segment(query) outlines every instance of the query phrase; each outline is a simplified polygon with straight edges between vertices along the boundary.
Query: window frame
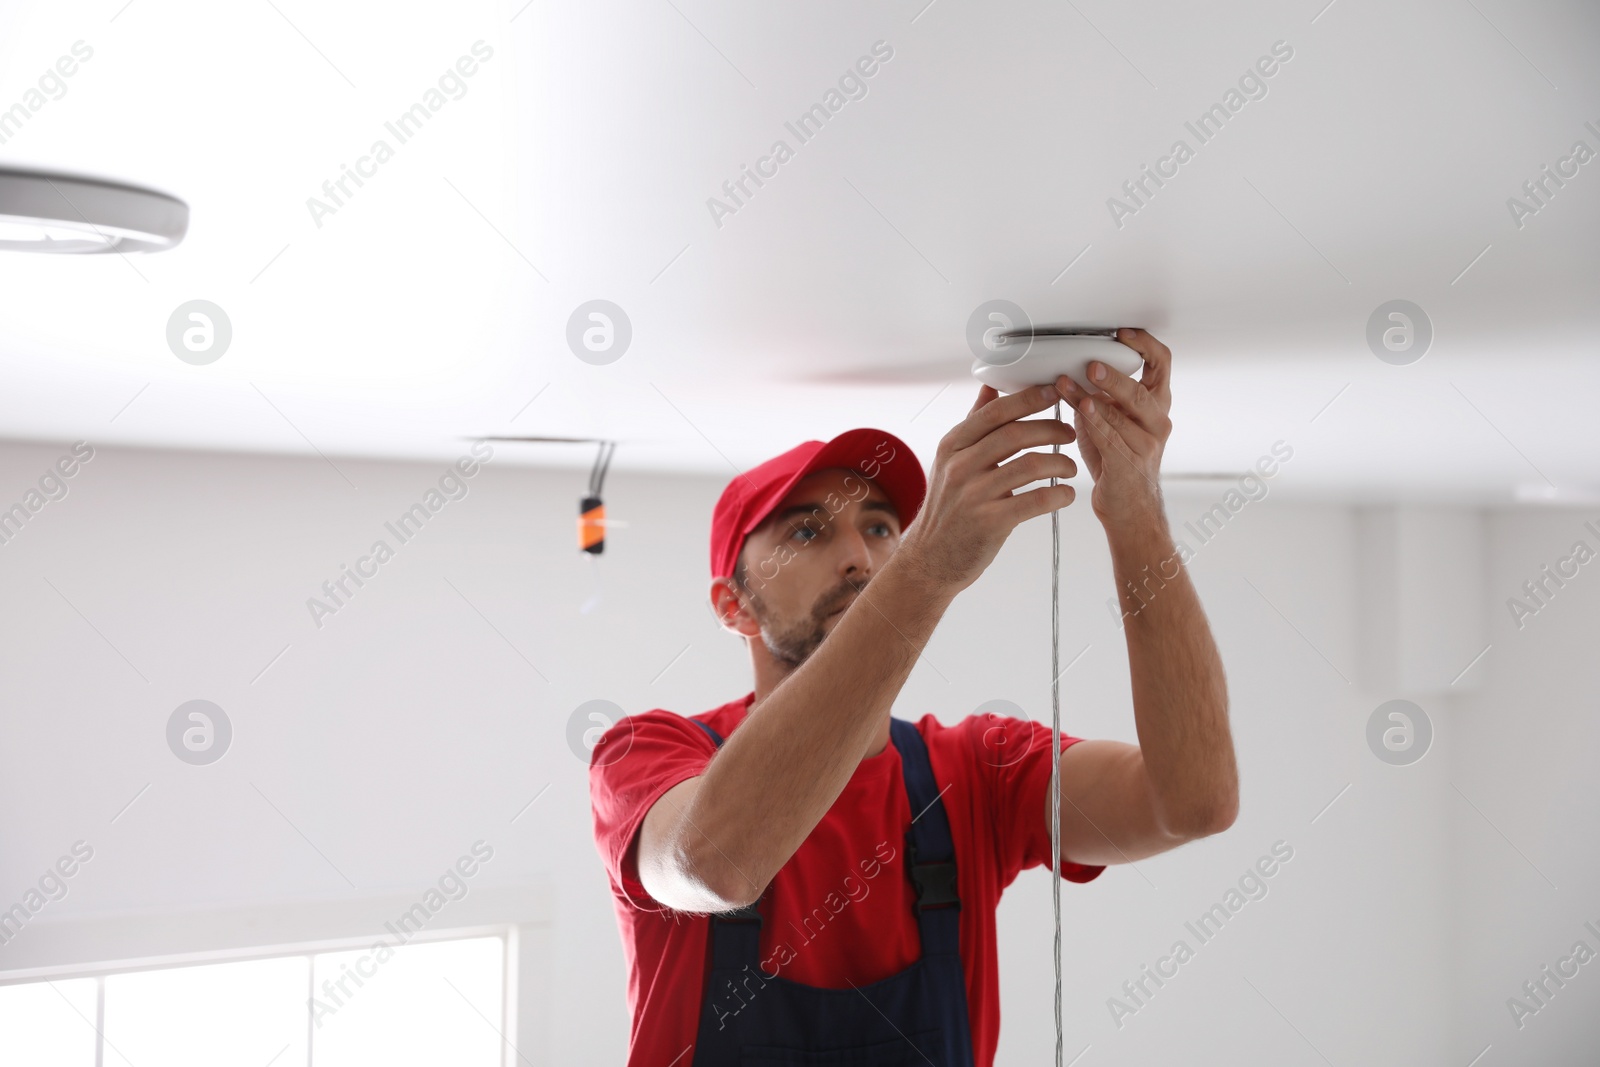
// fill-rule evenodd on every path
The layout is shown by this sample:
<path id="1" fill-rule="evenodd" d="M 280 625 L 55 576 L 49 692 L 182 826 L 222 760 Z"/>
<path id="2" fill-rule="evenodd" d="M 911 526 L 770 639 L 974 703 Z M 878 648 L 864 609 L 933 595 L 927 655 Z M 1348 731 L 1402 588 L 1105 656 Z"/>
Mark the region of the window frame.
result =
<path id="1" fill-rule="evenodd" d="M 235 949 L 204 950 L 97 963 L 65 964 L 0 975 L 0 988 L 93 978 L 95 982 L 95 1065 L 105 1063 L 105 979 L 120 975 L 174 970 L 226 963 L 243 963 L 264 960 L 304 958 L 308 966 L 307 998 L 305 1005 L 308 1062 L 315 1062 L 314 1034 L 315 956 L 368 948 L 388 935 L 370 933 L 363 936 L 345 936 Z M 419 930 L 396 949 L 421 944 L 496 938 L 500 940 L 501 996 L 497 1033 L 501 1041 L 501 1063 L 513 1063 L 518 1057 L 512 1036 L 518 1011 L 516 978 L 519 966 L 520 934 L 518 924 L 497 923 L 472 926 Z"/>

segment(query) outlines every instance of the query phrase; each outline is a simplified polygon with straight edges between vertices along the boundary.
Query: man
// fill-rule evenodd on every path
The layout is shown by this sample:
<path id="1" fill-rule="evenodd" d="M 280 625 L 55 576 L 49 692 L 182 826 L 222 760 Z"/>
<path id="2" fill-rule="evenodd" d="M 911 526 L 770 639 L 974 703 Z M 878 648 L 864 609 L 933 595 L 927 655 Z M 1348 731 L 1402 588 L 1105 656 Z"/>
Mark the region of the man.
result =
<path id="1" fill-rule="evenodd" d="M 1024 486 L 1078 472 L 1068 455 L 1024 450 L 1075 441 L 1094 480 L 1092 507 L 1106 532 L 1124 609 L 1138 744 L 1061 737 L 1060 875 L 1074 883 L 1227 828 L 1237 815 L 1237 779 L 1222 668 L 1197 596 L 1176 558 L 1158 487 L 1160 457 L 1170 432 L 1170 350 L 1143 330 L 1121 330 L 1117 337 L 1144 357 L 1138 380 L 1093 363 L 1091 395 L 1068 378 L 1004 397 L 985 385 L 969 415 L 940 440 L 929 481 L 906 445 L 880 430 L 852 430 L 825 444 L 812 440 L 732 480 L 713 513 L 711 600 L 721 624 L 748 640 L 756 687 L 745 697 L 689 719 L 658 709 L 616 723 L 593 750 L 591 780 L 596 840 L 609 875 L 629 969 L 630 1067 L 717 1067 L 747 1063 L 992 1065 L 999 1029 L 994 910 L 1002 891 L 1023 868 L 1050 865 L 1050 728 L 1024 719 L 973 715 L 950 727 L 926 713 L 913 725 L 889 710 L 944 611 L 986 568 L 1017 524 L 1072 503 L 1071 485 Z M 1054 407 L 1060 397 L 1075 408 L 1075 425 L 1028 416 Z M 1153 567 L 1164 581 L 1152 597 L 1147 582 Z"/>

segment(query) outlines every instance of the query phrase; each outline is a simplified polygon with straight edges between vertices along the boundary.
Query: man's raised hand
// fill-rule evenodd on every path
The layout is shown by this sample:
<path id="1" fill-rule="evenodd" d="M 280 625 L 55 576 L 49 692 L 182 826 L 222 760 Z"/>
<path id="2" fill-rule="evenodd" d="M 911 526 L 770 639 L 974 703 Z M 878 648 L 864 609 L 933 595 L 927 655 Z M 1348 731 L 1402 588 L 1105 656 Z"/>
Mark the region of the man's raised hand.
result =
<path id="1" fill-rule="evenodd" d="M 915 522 L 906 532 L 900 552 L 910 550 L 926 576 L 956 592 L 969 586 L 986 569 L 1011 531 L 1024 520 L 1071 505 L 1076 491 L 1069 485 L 1043 486 L 1020 494 L 1013 491 L 1038 480 L 1071 478 L 1078 472 L 1076 462 L 1066 454 L 1033 452 L 1011 459 L 1026 449 L 1073 442 L 1077 435 L 1072 426 L 1054 419 L 1026 419 L 1030 415 L 1055 406 L 1060 395 L 1054 385 L 1037 386 L 1002 397 L 994 388 L 982 385 L 970 414 L 941 439 L 934 460 L 926 498 Z"/>
<path id="2" fill-rule="evenodd" d="M 1094 512 L 1105 527 L 1132 527 L 1163 516 L 1158 478 L 1164 446 L 1171 432 L 1170 349 L 1144 330 L 1120 329 L 1116 338 L 1142 355 L 1145 364 L 1138 380 L 1096 361 L 1090 365 L 1090 378 L 1101 392 L 1090 395 L 1064 374 L 1056 380 L 1056 388 L 1075 410 L 1080 452 L 1095 482 L 1091 499 Z"/>

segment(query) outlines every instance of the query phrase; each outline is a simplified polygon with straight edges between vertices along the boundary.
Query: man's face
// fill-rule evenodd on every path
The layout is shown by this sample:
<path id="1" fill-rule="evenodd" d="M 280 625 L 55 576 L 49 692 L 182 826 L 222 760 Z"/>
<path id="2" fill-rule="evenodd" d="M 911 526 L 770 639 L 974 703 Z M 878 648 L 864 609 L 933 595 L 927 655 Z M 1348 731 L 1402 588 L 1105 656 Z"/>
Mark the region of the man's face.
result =
<path id="1" fill-rule="evenodd" d="M 899 544 L 901 529 L 897 513 L 882 490 L 858 472 L 838 467 L 815 471 L 801 480 L 761 525 L 747 537 L 742 554 L 747 585 L 742 597 L 771 655 L 790 669 L 802 663 L 819 645 Z"/>

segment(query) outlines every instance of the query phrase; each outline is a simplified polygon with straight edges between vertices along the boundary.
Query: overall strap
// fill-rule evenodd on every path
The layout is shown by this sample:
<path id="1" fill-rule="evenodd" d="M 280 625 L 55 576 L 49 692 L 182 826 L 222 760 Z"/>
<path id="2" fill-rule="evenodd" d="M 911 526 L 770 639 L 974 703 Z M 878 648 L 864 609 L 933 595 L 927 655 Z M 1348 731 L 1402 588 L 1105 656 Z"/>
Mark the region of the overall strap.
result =
<path id="1" fill-rule="evenodd" d="M 891 739 L 899 751 L 912 822 L 906 836 L 905 866 L 916 894 L 914 912 L 920 932 L 921 965 L 929 976 L 929 991 L 935 1013 L 946 1021 L 946 1063 L 972 1067 L 973 1060 L 964 963 L 960 949 L 961 905 L 958 889 L 956 856 L 947 813 L 930 762 L 925 741 L 916 726 L 907 720 L 890 718 Z"/>
<path id="2" fill-rule="evenodd" d="M 891 737 L 901 755 L 903 776 L 913 821 L 907 835 L 907 867 L 917 893 L 918 914 L 928 909 L 960 904 L 957 888 L 955 854 L 948 820 L 933 773 L 924 740 L 915 725 L 906 720 L 890 718 Z"/>

